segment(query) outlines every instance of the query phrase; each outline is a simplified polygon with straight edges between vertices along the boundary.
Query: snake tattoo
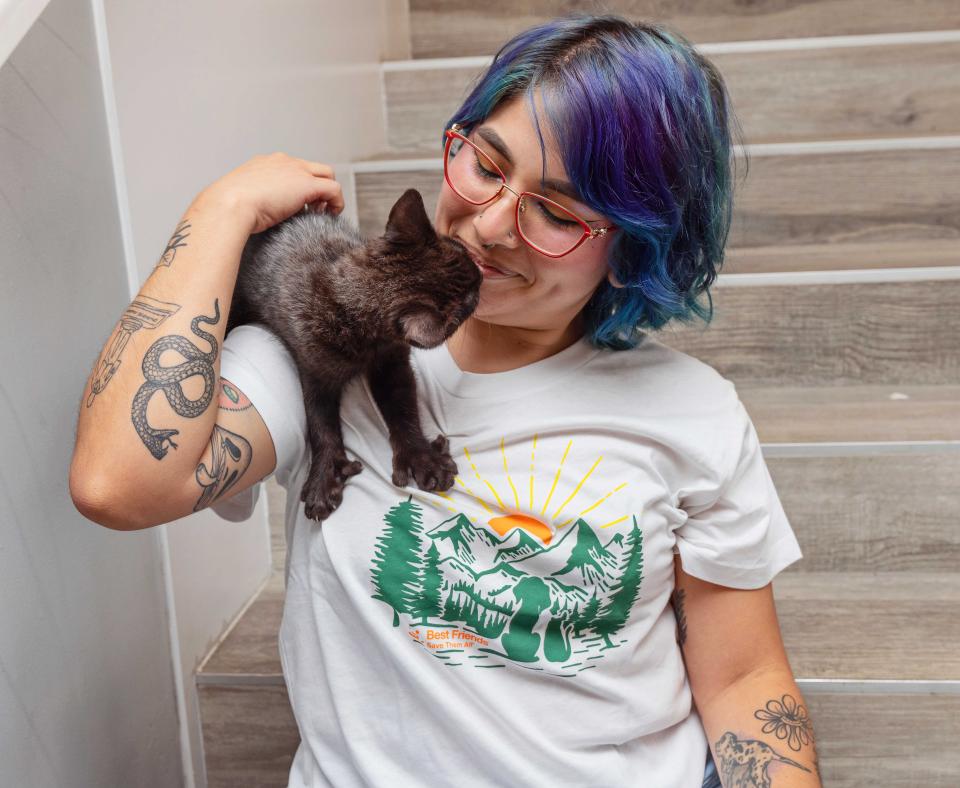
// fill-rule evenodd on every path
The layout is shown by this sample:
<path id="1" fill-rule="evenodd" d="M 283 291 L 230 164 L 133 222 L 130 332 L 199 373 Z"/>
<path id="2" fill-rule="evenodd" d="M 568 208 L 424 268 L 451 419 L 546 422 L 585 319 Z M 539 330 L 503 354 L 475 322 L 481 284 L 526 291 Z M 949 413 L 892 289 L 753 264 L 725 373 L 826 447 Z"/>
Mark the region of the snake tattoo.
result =
<path id="1" fill-rule="evenodd" d="M 213 365 L 219 347 L 216 337 L 198 327 L 201 322 L 216 325 L 220 319 L 219 302 L 215 298 L 215 317 L 200 315 L 191 320 L 191 331 L 211 345 L 211 351 L 206 353 L 182 336 L 172 335 L 163 337 L 155 342 L 145 353 L 142 363 L 142 370 L 146 380 L 135 395 L 132 406 L 132 421 L 144 444 L 156 459 L 162 459 L 167 453 L 167 445 L 178 448 L 171 438 L 180 432 L 175 429 L 154 429 L 147 422 L 146 413 L 149 400 L 157 390 L 162 390 L 171 408 L 179 415 L 193 419 L 205 411 L 212 399 L 216 384 L 216 376 Z M 204 391 L 198 399 L 190 400 L 183 394 L 182 381 L 199 374 L 204 378 Z M 172 349 L 181 354 L 188 361 L 165 368 L 158 363 L 163 351 Z"/>

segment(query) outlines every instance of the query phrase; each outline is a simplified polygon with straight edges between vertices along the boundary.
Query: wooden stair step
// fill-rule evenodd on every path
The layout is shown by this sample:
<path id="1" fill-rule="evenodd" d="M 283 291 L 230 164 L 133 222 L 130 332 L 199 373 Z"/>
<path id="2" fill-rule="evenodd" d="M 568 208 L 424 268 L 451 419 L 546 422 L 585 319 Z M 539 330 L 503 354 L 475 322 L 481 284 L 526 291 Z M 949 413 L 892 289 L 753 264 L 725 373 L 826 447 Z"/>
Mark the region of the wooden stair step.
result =
<path id="1" fill-rule="evenodd" d="M 725 79 L 746 143 L 922 136 L 955 133 L 960 112 L 960 40 L 952 40 L 915 42 L 911 39 L 854 46 L 839 40 L 836 46 L 711 52 L 707 47 L 702 53 L 713 61 Z M 455 61 L 420 62 L 413 66 L 404 61 L 383 64 L 388 146 L 393 150 L 437 152 L 446 123 L 468 93 L 473 82 L 487 65 L 465 57 L 460 64 Z"/>
<path id="2" fill-rule="evenodd" d="M 198 690 L 206 766 L 207 788 L 286 788 L 290 769 L 300 738 L 282 676 L 277 683 L 266 685 L 199 685 Z"/>
<path id="3" fill-rule="evenodd" d="M 715 312 L 710 325 L 669 325 L 654 334 L 661 342 L 704 361 L 743 389 L 791 387 L 836 388 L 847 386 L 954 386 L 960 383 L 960 309 L 960 279 L 906 281 L 734 286 L 719 286 L 711 292 Z"/>
<path id="4" fill-rule="evenodd" d="M 873 34 L 952 29 L 960 27 L 960 6 L 953 0 L 917 0 L 907 3 L 866 0 L 823 0 L 816 2 L 745 3 L 741 0 L 696 0 L 680 3 L 665 3 L 658 0 L 605 0 L 601 12 L 615 13 L 632 20 L 647 20 L 668 25 L 695 43 L 774 39 L 801 37 Z M 478 5 L 451 4 L 448 0 L 409 0 L 409 21 L 413 58 L 490 55 L 520 31 L 570 10 L 596 11 L 591 3 L 564 4 L 561 9 L 555 0 L 495 0 Z"/>
<path id="5" fill-rule="evenodd" d="M 871 385 L 752 387 L 738 385 L 738 393 L 754 423 L 761 441 L 765 443 L 894 442 L 960 441 L 960 385 L 922 385 Z"/>
<path id="6" fill-rule="evenodd" d="M 946 680 L 960 682 L 960 602 L 960 576 L 955 572 L 802 572 L 803 560 L 781 572 L 773 581 L 774 594 L 784 642 L 792 668 L 798 679 L 839 678 L 846 680 Z"/>

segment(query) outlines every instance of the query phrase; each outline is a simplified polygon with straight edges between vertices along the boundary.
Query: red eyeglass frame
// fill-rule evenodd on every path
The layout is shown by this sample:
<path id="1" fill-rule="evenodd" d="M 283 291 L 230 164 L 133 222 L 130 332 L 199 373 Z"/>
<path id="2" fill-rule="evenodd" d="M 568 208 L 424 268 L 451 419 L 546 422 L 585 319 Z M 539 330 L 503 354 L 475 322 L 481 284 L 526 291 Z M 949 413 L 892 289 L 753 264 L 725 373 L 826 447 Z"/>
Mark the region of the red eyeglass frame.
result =
<path id="1" fill-rule="evenodd" d="M 485 205 L 498 199 L 505 188 L 517 197 L 515 216 L 515 224 L 519 235 L 524 242 L 539 253 L 552 258 L 559 258 L 574 252 L 585 240 L 603 236 L 619 228 L 615 226 L 593 228 L 584 220 L 560 204 L 535 192 L 523 191 L 518 193 L 507 184 L 505 175 L 496 163 L 489 155 L 460 133 L 463 128 L 460 124 L 455 123 L 445 131 L 446 140 L 443 157 L 444 176 L 445 180 L 455 194 L 465 201 L 475 205 Z M 524 235 L 519 223 L 523 197 L 528 195 L 555 206 L 566 214 L 572 216 L 582 227 L 583 235 L 570 249 L 560 254 L 554 254 L 542 249 Z M 496 194 L 487 200 L 480 202 L 473 201 L 461 194 L 453 185 L 448 175 L 449 150 L 454 140 L 458 138 L 481 153 L 494 167 L 502 182 Z"/>

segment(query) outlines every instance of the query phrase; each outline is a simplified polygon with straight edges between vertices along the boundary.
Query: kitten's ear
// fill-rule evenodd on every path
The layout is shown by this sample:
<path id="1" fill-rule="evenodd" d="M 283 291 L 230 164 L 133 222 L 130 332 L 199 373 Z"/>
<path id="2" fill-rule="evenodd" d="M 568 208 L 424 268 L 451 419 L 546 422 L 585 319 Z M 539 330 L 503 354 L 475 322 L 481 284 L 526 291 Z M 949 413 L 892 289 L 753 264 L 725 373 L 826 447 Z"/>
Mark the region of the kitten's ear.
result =
<path id="1" fill-rule="evenodd" d="M 434 238 L 436 235 L 426 211 L 421 194 L 415 188 L 406 190 L 392 208 L 387 221 L 384 239 L 393 243 L 418 243 Z"/>

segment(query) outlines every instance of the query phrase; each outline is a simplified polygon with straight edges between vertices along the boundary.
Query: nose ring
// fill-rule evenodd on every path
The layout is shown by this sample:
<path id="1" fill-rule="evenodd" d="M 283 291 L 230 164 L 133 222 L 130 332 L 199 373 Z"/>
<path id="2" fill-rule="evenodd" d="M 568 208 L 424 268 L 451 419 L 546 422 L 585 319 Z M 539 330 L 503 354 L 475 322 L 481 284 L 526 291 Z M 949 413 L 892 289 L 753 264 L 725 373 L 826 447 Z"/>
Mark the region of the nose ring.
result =
<path id="1" fill-rule="evenodd" d="M 512 228 L 508 230 L 508 238 L 513 239 L 515 235 L 515 234 Z M 482 214 L 479 214 L 478 218 L 482 219 L 484 215 L 484 213 L 480 213 Z"/>

